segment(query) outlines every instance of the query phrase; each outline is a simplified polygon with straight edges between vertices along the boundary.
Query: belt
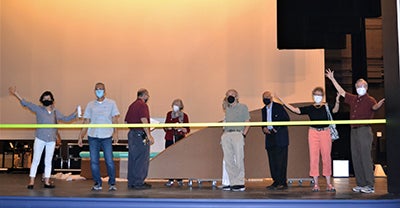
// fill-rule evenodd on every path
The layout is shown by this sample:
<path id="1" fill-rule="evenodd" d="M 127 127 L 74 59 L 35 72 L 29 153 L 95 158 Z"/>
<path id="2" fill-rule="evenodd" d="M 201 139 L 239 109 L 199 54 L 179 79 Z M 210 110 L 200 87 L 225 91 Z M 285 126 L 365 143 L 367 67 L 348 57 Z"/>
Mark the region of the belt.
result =
<path id="1" fill-rule="evenodd" d="M 146 132 L 144 130 L 135 128 L 130 128 L 130 131 L 139 132 Z"/>
<path id="2" fill-rule="evenodd" d="M 137 134 L 137 136 L 142 137 L 142 136 L 147 134 L 146 133 L 144 130 L 132 129 L 134 128 L 130 129 L 130 131 L 131 131 L 135 134 Z"/>
<path id="3" fill-rule="evenodd" d="M 318 131 L 324 131 L 328 129 L 330 128 L 328 127 L 318 128 L 314 127 L 309 127 L 311 128 Z"/>
<path id="4" fill-rule="evenodd" d="M 242 132 L 242 130 L 231 129 L 229 130 L 225 130 L 225 132 Z"/>
<path id="5" fill-rule="evenodd" d="M 350 127 L 353 129 L 357 129 L 363 127 L 370 127 L 367 125 L 364 125 L 360 126 Z"/>

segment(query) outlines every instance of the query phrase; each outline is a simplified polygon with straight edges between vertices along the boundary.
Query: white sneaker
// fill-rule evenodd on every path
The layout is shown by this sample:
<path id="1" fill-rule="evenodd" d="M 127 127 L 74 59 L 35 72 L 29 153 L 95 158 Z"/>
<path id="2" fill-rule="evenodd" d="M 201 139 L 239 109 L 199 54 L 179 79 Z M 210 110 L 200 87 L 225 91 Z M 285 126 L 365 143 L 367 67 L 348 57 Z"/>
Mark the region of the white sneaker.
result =
<path id="1" fill-rule="evenodd" d="M 358 193 L 362 191 L 360 190 L 364 187 L 359 186 L 354 187 L 352 188 L 353 192 L 358 192 Z"/>
<path id="2" fill-rule="evenodd" d="M 117 189 L 115 185 L 110 185 L 109 187 L 109 191 L 116 191 Z"/>
<path id="3" fill-rule="evenodd" d="M 96 183 L 91 189 L 93 191 L 98 191 L 102 190 L 102 186 L 101 185 Z"/>
<path id="4" fill-rule="evenodd" d="M 164 184 L 166 185 L 164 186 L 171 187 L 174 183 L 174 181 L 170 181 L 170 180 Z"/>
<path id="5" fill-rule="evenodd" d="M 232 191 L 237 192 L 241 192 L 246 190 L 244 189 L 246 189 L 244 185 L 234 185 L 236 186 L 232 186 L 231 189 Z"/>
<path id="6" fill-rule="evenodd" d="M 365 186 L 366 187 L 362 187 L 361 190 L 362 193 L 374 193 L 375 192 L 373 187 Z"/>

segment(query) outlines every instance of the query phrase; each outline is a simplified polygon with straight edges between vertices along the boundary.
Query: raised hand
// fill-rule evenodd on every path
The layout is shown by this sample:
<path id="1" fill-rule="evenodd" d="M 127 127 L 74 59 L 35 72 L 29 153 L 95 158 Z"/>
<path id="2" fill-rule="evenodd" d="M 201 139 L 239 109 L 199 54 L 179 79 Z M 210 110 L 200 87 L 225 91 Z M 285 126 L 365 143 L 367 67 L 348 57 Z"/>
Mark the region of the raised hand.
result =
<path id="1" fill-rule="evenodd" d="M 12 87 L 9 87 L 9 93 L 14 96 L 18 98 L 20 100 L 22 100 L 22 98 L 18 93 L 16 89 L 16 86 Z"/>
<path id="2" fill-rule="evenodd" d="M 335 79 L 334 78 L 334 71 L 333 71 L 329 68 L 327 68 L 325 72 L 326 72 L 325 75 L 325 76 L 331 80 Z"/>
<path id="3" fill-rule="evenodd" d="M 9 92 L 11 95 L 15 95 L 16 93 L 16 86 L 12 86 L 14 87 L 9 87 Z"/>

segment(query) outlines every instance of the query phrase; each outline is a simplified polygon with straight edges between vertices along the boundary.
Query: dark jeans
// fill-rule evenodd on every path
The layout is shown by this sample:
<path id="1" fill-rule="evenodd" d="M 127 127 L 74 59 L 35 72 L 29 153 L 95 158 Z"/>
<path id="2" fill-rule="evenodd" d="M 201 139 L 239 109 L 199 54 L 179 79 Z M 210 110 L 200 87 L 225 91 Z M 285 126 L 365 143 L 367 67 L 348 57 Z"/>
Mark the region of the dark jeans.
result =
<path id="1" fill-rule="evenodd" d="M 128 134 L 128 143 L 129 147 L 128 158 L 128 187 L 140 186 L 144 184 L 144 180 L 145 180 L 148 174 L 149 163 L 150 157 L 150 145 L 148 142 L 144 142 L 145 135 L 145 131 L 139 130 L 131 129 Z"/>
<path id="2" fill-rule="evenodd" d="M 105 138 L 88 137 L 89 146 L 90 154 L 90 163 L 91 167 L 92 175 L 94 182 L 102 186 L 102 182 L 100 174 L 100 167 L 99 163 L 100 155 L 100 151 L 102 148 L 109 178 L 108 183 L 110 185 L 115 185 L 115 169 L 113 159 L 112 141 L 112 137 L 106 138 Z"/>

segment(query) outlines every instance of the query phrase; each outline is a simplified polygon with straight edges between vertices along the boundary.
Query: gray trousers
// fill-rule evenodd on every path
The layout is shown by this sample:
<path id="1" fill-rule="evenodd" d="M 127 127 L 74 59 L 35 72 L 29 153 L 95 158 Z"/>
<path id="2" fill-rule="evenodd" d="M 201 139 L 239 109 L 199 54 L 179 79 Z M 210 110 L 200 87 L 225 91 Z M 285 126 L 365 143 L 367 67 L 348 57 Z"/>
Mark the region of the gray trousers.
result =
<path id="1" fill-rule="evenodd" d="M 351 145 L 352 159 L 354 171 L 356 179 L 357 186 L 367 186 L 374 187 L 374 172 L 373 170 L 374 166 L 371 153 L 373 137 L 371 127 L 367 126 L 360 127 L 351 129 Z"/>
<path id="2" fill-rule="evenodd" d="M 150 155 L 150 144 L 143 142 L 143 137 L 144 131 L 139 131 L 131 129 L 128 134 L 128 172 L 127 176 L 128 180 L 128 187 L 132 187 L 139 186 L 143 185 L 146 178 L 148 174 Z"/>
<path id="3" fill-rule="evenodd" d="M 230 183 L 231 186 L 238 185 L 244 185 L 245 183 L 244 179 L 245 175 L 244 162 L 244 138 L 241 132 L 224 132 L 221 138 L 221 144 L 223 151 L 226 170 L 228 174 Z"/>

